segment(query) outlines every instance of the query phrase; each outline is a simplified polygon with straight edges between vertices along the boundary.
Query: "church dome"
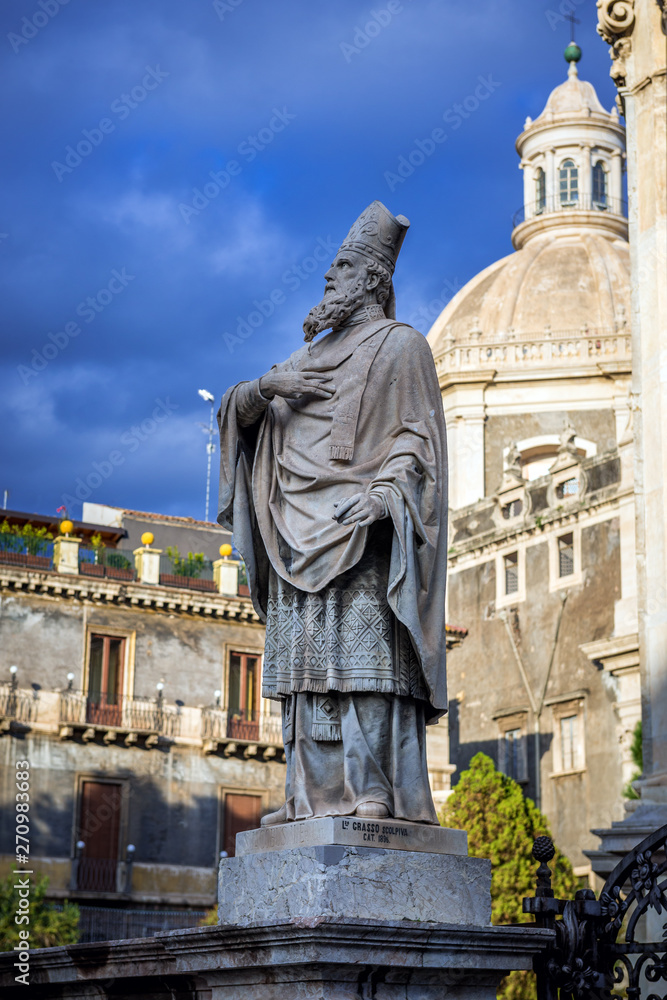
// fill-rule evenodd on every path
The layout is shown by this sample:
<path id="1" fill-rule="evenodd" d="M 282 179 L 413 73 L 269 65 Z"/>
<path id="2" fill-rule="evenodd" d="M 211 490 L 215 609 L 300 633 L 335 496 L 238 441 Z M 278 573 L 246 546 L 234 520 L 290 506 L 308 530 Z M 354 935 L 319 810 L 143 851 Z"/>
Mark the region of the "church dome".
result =
<path id="1" fill-rule="evenodd" d="M 629 275 L 630 277 L 629 246 L 621 239 L 611 241 L 598 233 L 583 231 L 561 236 L 531 241 L 520 250 L 496 262 L 472 279 L 448 304 L 432 327 L 428 337 L 436 359 L 445 351 L 466 345 L 502 345 L 517 341 L 553 339 L 556 343 L 564 335 L 582 334 L 605 336 L 622 330 L 629 325 L 630 311 Z M 496 350 L 488 354 L 489 366 L 494 367 Z M 486 353 L 483 349 L 479 360 L 483 366 Z"/>
<path id="2" fill-rule="evenodd" d="M 581 51 L 570 46 L 565 55 L 570 63 L 567 80 L 553 90 L 542 113 L 533 121 L 529 118 L 516 144 L 524 174 L 524 204 L 516 214 L 512 240 L 516 251 L 479 273 L 450 301 L 427 335 L 440 370 L 455 368 L 524 366 L 528 355 L 548 368 L 553 359 L 563 357 L 562 338 L 615 336 L 622 330 L 629 336 L 630 301 L 627 221 L 623 199 L 623 163 L 625 155 L 625 133 L 615 111 L 605 112 L 592 85 L 578 77 L 576 61 Z M 578 341 L 575 356 L 590 360 L 607 347 Z M 622 348 L 614 341 L 613 351 Z"/>
<path id="3" fill-rule="evenodd" d="M 623 187 L 626 133 L 615 112 L 605 112 L 592 85 L 579 79 L 575 64 L 582 54 L 573 43 L 565 52 L 570 66 L 567 80 L 551 92 L 545 108 L 535 120 L 528 119 L 517 142 L 524 187 L 523 205 L 515 215 L 511 242 L 516 250 L 478 273 L 446 305 L 428 334 L 440 386 L 448 431 L 450 506 L 457 511 L 494 494 L 503 479 L 506 455 L 518 453 L 522 475 L 530 479 L 547 474 L 556 458 L 564 426 L 576 428 L 579 454 L 592 457 L 627 426 L 627 396 L 632 362 L 629 246 Z"/>
<path id="4" fill-rule="evenodd" d="M 553 120 L 554 117 L 563 115 L 572 116 L 598 114 L 603 115 L 607 118 L 617 119 L 617 113 L 615 109 L 611 113 L 607 113 L 602 105 L 592 84 L 579 78 L 575 63 L 571 62 L 567 81 L 556 87 L 551 93 L 544 109 L 536 121 Z"/>

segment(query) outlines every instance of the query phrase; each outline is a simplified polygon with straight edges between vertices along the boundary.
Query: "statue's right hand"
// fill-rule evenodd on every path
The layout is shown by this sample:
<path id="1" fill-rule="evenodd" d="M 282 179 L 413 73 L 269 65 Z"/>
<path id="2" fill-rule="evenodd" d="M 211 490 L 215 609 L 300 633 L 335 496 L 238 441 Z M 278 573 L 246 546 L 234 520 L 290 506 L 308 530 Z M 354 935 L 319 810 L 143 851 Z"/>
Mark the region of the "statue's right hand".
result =
<path id="1" fill-rule="evenodd" d="M 335 386 L 331 384 L 332 376 L 324 373 L 308 371 L 298 372 L 276 372 L 272 371 L 261 377 L 259 381 L 260 392 L 267 398 L 278 396 L 286 398 L 295 399 L 305 396 L 328 399 L 336 392 Z"/>

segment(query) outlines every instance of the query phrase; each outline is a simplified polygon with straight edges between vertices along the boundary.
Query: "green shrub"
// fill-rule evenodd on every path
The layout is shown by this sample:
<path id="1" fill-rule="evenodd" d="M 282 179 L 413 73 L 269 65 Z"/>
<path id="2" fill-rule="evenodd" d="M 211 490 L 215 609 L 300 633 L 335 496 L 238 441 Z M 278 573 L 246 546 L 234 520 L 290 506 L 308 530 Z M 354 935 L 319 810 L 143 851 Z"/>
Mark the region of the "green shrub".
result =
<path id="1" fill-rule="evenodd" d="M 471 759 L 469 770 L 463 772 L 458 783 L 442 809 L 440 819 L 442 825 L 467 830 L 470 856 L 490 859 L 492 866 L 492 923 L 497 924 L 512 924 L 532 922 L 533 917 L 522 912 L 522 897 L 534 895 L 537 864 L 531 856 L 533 841 L 539 836 L 550 835 L 547 819 L 530 799 L 526 798 L 519 784 L 497 770 L 492 759 L 483 753 L 479 753 Z M 498 996 L 502 1000 L 533 1000 L 537 996 L 533 972 L 513 972 L 503 980 Z M 556 896 L 571 899 L 579 886 L 571 864 L 557 849 L 550 866 L 553 873 L 552 883 Z"/>
<path id="2" fill-rule="evenodd" d="M 45 553 L 49 542 L 53 540 L 53 534 L 44 527 L 35 528 L 29 523 L 22 526 L 10 524 L 6 518 L 0 525 L 0 550 L 8 552 L 20 552 L 25 551 L 29 554 L 36 556 Z"/>
<path id="3" fill-rule="evenodd" d="M 31 879 L 30 889 L 29 924 L 16 925 L 15 920 L 19 896 L 15 887 L 17 878 L 27 878 L 19 871 L 13 871 L 4 880 L 0 881 L 0 951 L 10 951 L 20 942 L 19 929 L 28 930 L 30 948 L 50 947 L 76 943 L 78 939 L 79 907 L 65 900 L 62 911 L 44 900 L 49 879 L 44 876 Z"/>
<path id="4" fill-rule="evenodd" d="M 624 797 L 631 800 L 635 800 L 639 798 L 632 786 L 633 782 L 642 776 L 643 770 L 643 744 L 642 739 L 643 735 L 641 718 L 636 724 L 633 734 L 633 738 L 630 749 L 632 759 L 636 769 L 630 781 L 624 790 Z"/>
<path id="5" fill-rule="evenodd" d="M 169 546 L 166 551 L 174 570 L 174 574 L 187 577 L 196 578 L 200 577 L 204 568 L 205 558 L 203 553 L 194 554 L 190 551 L 186 557 L 181 557 L 178 548 Z"/>

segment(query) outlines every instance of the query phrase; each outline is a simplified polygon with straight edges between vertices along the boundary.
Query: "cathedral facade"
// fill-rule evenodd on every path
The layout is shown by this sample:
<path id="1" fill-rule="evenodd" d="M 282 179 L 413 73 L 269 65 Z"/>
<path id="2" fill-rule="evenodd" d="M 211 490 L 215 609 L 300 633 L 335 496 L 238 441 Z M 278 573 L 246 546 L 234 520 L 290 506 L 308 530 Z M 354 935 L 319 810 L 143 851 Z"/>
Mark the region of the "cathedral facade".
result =
<path id="1" fill-rule="evenodd" d="M 449 718 L 451 765 L 461 772 L 479 749 L 489 754 L 548 815 L 554 837 L 584 878 L 591 870 L 585 853 L 597 844 L 591 831 L 621 817 L 628 784 L 636 772 L 629 749 L 640 716 L 631 419 L 630 267 L 624 185 L 625 134 L 616 109 L 605 112 L 592 85 L 578 78 L 579 48 L 571 44 L 566 51 L 568 79 L 552 92 L 540 116 L 527 120 L 516 144 L 524 179 L 524 206 L 514 217 L 513 253 L 478 274 L 449 302 L 429 332 L 448 425 L 451 523 L 447 620 L 468 626 L 468 639 L 450 654 L 448 677 L 452 700 Z"/>

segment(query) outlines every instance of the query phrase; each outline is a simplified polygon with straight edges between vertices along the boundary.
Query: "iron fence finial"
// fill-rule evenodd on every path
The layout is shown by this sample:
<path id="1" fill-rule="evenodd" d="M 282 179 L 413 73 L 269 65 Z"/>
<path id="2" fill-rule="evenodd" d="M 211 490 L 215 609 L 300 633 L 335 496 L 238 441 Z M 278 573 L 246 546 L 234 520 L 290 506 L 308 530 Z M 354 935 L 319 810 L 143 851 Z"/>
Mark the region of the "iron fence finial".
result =
<path id="1" fill-rule="evenodd" d="M 541 836 L 535 839 L 532 850 L 532 854 L 535 860 L 540 863 L 537 872 L 536 896 L 541 897 L 553 897 L 554 893 L 551 884 L 552 873 L 547 863 L 551 861 L 555 855 L 555 848 L 553 842 L 549 836 Z"/>

